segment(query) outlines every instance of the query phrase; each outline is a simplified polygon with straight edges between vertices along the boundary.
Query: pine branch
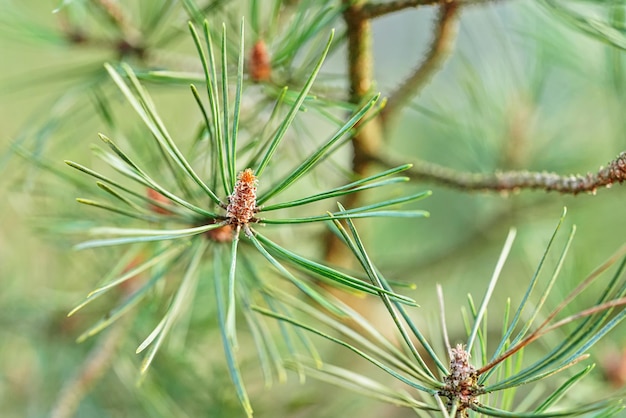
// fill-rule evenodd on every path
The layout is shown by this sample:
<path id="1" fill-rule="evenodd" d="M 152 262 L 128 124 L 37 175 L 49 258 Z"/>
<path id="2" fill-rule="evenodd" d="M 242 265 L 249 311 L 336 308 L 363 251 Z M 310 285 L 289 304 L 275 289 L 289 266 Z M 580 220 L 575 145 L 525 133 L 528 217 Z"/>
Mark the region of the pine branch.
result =
<path id="1" fill-rule="evenodd" d="M 362 10 L 362 16 L 367 19 L 371 19 L 387 15 L 388 14 L 404 10 L 410 8 L 416 8 L 420 6 L 439 4 L 441 0 L 397 0 L 392 2 L 380 3 L 370 3 L 364 6 Z"/>
<path id="2" fill-rule="evenodd" d="M 381 3 L 369 3 L 363 6 L 361 14 L 364 19 L 373 19 L 397 12 L 412 8 L 417 8 L 421 6 L 426 6 L 456 2 L 457 4 L 470 5 L 475 5 L 490 2 L 494 2 L 498 0 L 417 0 L 398 0 L 394 1 Z"/>
<path id="3" fill-rule="evenodd" d="M 467 191 L 495 191 L 500 192 L 507 191 L 511 192 L 526 189 L 549 191 L 556 191 L 563 194 L 578 194 L 584 192 L 595 194 L 598 188 L 603 187 L 609 188 L 614 184 L 626 181 L 626 151 L 618 155 L 616 159 L 610 161 L 606 167 L 602 167 L 595 173 L 564 175 L 546 172 L 513 171 L 499 172 L 491 174 L 482 174 L 462 172 L 424 161 L 414 162 L 413 168 L 405 172 L 411 178 L 417 180 L 424 180 Z M 372 156 L 372 160 L 386 166 L 392 167 L 396 164 L 384 157 Z"/>
<path id="4" fill-rule="evenodd" d="M 361 3 L 348 0 L 343 1 L 349 5 L 343 15 L 347 26 L 348 46 L 348 61 L 350 84 L 350 101 L 356 104 L 360 103 L 371 93 L 373 81 L 373 64 L 372 37 L 371 22 L 367 19 L 363 18 L 362 9 L 365 6 Z M 364 174 L 369 163 L 368 155 L 376 153 L 380 147 L 381 141 L 381 133 L 379 124 L 377 119 L 373 119 L 363 126 L 353 138 L 354 157 L 353 164 L 353 171 L 360 175 Z"/>
<path id="5" fill-rule="evenodd" d="M 371 22 L 363 16 L 363 7 L 367 4 L 362 1 L 344 0 L 345 9 L 344 18 L 347 28 L 348 64 L 348 69 L 350 84 L 350 101 L 355 104 L 360 103 L 371 93 L 373 81 L 373 58 Z M 371 163 L 369 156 L 377 154 L 381 145 L 382 132 L 379 117 L 374 117 L 365 124 L 356 126 L 357 132 L 352 139 L 353 156 L 352 171 L 360 178 L 365 176 Z M 346 246 L 333 233 L 328 232 L 325 237 L 325 260 L 332 264 L 343 265 L 349 264 L 350 254 Z M 346 197 L 342 203 L 347 207 L 353 207 L 358 205 L 358 196 L 354 194 Z"/>
<path id="6" fill-rule="evenodd" d="M 423 61 L 403 83 L 389 96 L 386 107 L 382 111 L 381 116 L 385 125 L 389 126 L 391 121 L 421 90 L 431 78 L 441 67 L 443 63 L 450 54 L 455 43 L 458 23 L 458 19 L 460 6 L 459 2 L 452 1 L 452 2 L 441 4 L 434 32 L 434 37 L 428 53 Z"/>
<path id="7" fill-rule="evenodd" d="M 353 154 L 352 171 L 359 176 L 365 176 L 372 161 L 370 156 L 379 154 L 382 141 L 382 131 L 385 115 L 391 116 L 393 112 L 406 104 L 437 69 L 451 48 L 455 33 L 459 4 L 454 2 L 442 5 L 431 51 L 425 60 L 411 77 L 394 93 L 379 117 L 375 117 L 359 129 L 357 134 L 352 138 Z M 345 9 L 344 18 L 347 28 L 348 60 L 348 71 L 350 82 L 350 99 L 352 103 L 360 103 L 371 92 L 373 81 L 373 62 L 371 21 L 367 10 L 375 6 L 363 1 L 344 0 Z M 348 256 L 345 247 L 334 235 L 329 233 L 326 237 L 325 250 L 325 259 L 333 264 L 344 265 Z M 343 203 L 348 207 L 358 204 L 356 195 L 348 197 Z"/>

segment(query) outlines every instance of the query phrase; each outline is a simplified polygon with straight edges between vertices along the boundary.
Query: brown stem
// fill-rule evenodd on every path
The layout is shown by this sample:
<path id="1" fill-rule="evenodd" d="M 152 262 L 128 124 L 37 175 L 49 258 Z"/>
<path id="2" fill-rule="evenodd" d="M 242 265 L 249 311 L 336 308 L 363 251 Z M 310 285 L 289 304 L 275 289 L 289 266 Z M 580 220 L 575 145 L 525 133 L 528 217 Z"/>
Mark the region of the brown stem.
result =
<path id="1" fill-rule="evenodd" d="M 89 355 L 76 375 L 63 386 L 50 415 L 53 418 L 66 418 L 73 417 L 81 401 L 108 370 L 113 360 L 118 347 L 121 343 L 134 316 L 127 313 L 109 327 L 108 333 L 101 335 L 94 347 L 90 351 Z M 121 292 L 121 302 L 128 301 L 139 288 L 140 276 L 135 276 L 119 285 Z M 124 271 L 130 271 L 142 262 L 142 257 L 136 257 L 126 267 Z"/>
<path id="2" fill-rule="evenodd" d="M 357 104 L 361 102 L 372 92 L 373 66 L 374 61 L 372 47 L 371 23 L 367 20 L 362 19 L 357 6 L 352 6 L 345 11 L 345 18 L 348 28 L 348 44 L 350 83 L 350 102 Z M 364 175 L 371 162 L 368 156 L 377 153 L 381 144 L 381 138 L 380 121 L 375 116 L 363 125 L 357 124 L 356 128 L 357 132 L 352 140 L 354 152 L 353 161 L 353 170 L 356 175 Z M 367 116 L 361 120 L 368 120 Z"/>
<path id="3" fill-rule="evenodd" d="M 542 330 L 538 335 L 538 337 L 542 336 L 552 331 L 577 320 L 607 310 L 617 307 L 620 307 L 626 305 L 626 296 L 621 298 L 617 299 L 597 305 L 579 312 L 573 315 L 567 317 L 561 320 Z"/>
<path id="4" fill-rule="evenodd" d="M 362 9 L 365 5 L 365 1 L 344 0 L 345 9 L 344 18 L 347 28 L 348 56 L 348 68 L 350 83 L 350 99 L 352 103 L 359 103 L 371 93 L 373 80 L 373 62 L 371 22 L 363 17 Z M 356 126 L 357 134 L 352 138 L 353 154 L 352 170 L 357 176 L 364 176 L 372 162 L 368 155 L 376 155 L 380 149 L 382 133 L 379 117 L 373 117 L 365 124 Z M 350 258 L 348 248 L 333 234 L 327 234 L 326 238 L 325 259 L 331 263 L 345 266 Z M 350 194 L 343 203 L 347 207 L 354 207 L 358 202 L 359 194 Z M 363 120 L 368 120 L 367 115 Z"/>
<path id="5" fill-rule="evenodd" d="M 381 116 L 386 127 L 391 126 L 391 122 L 406 105 L 417 95 L 430 79 L 436 71 L 440 69 L 444 61 L 450 54 L 453 48 L 456 38 L 460 2 L 452 1 L 441 5 L 440 8 L 433 40 L 428 53 L 422 63 L 416 67 L 412 74 L 389 96 L 386 107 L 382 111 Z"/>
<path id="6" fill-rule="evenodd" d="M 601 167 L 597 172 L 584 175 L 561 175 L 554 173 L 543 172 L 513 171 L 499 172 L 491 174 L 482 174 L 462 172 L 424 161 L 416 161 L 411 169 L 405 172 L 412 179 L 428 181 L 467 191 L 484 191 L 513 192 L 525 189 L 536 189 L 546 191 L 555 191 L 565 194 L 577 194 L 583 192 L 595 194 L 596 190 L 601 187 L 610 187 L 614 184 L 626 181 L 626 152 L 622 152 L 617 158 L 613 160 L 605 167 Z M 394 167 L 399 164 L 374 154 L 371 158 L 384 166 Z"/>

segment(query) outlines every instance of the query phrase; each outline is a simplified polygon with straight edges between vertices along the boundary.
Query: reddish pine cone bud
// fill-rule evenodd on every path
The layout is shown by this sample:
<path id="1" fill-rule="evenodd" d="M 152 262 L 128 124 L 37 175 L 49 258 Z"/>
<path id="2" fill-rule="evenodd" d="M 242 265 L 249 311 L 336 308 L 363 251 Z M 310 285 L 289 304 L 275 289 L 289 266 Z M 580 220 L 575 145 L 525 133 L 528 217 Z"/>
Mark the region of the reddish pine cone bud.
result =
<path id="1" fill-rule="evenodd" d="M 257 210 L 256 201 L 256 186 L 257 180 L 251 169 L 248 168 L 239 173 L 237 181 L 233 192 L 229 197 L 229 203 L 227 207 L 227 216 L 231 224 L 239 226 L 245 225 L 252 221 Z"/>
<path id="2" fill-rule="evenodd" d="M 451 408 L 456 402 L 457 410 L 455 418 L 465 418 L 469 417 L 468 410 L 477 401 L 476 397 L 480 394 L 481 390 L 478 384 L 478 374 L 475 368 L 469 362 L 470 355 L 462 344 L 459 344 L 450 350 L 450 374 L 444 378 L 445 386 L 439 393 L 442 396 L 448 398 L 447 406 Z"/>
<path id="3" fill-rule="evenodd" d="M 262 40 L 258 40 L 251 49 L 249 65 L 249 74 L 252 81 L 257 82 L 268 81 L 270 78 L 272 70 L 268 51 L 265 42 Z"/>
<path id="4" fill-rule="evenodd" d="M 469 354 L 461 344 L 457 344 L 456 348 L 451 348 L 450 373 L 446 380 L 450 388 L 454 391 L 456 391 L 459 398 L 466 400 L 468 393 L 469 395 L 476 384 L 476 370 L 469 362 Z"/>

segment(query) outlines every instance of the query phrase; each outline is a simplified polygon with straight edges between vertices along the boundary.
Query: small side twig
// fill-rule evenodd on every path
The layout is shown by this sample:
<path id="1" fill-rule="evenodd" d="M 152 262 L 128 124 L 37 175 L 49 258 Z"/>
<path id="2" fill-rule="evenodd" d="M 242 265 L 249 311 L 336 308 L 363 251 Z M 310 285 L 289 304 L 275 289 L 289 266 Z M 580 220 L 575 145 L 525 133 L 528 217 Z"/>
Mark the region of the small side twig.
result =
<path id="1" fill-rule="evenodd" d="M 476 372 L 480 375 L 488 371 L 542 336 L 551 331 L 566 324 L 581 318 L 606 310 L 626 304 L 626 298 L 622 298 L 614 299 L 577 313 L 550 325 L 549 324 L 555 317 L 604 272 L 620 259 L 626 255 L 626 245 L 624 245 L 616 252 L 610 258 L 597 268 L 570 293 L 547 317 L 537 329 L 509 349 L 496 359 L 485 365 Z"/>
<path id="2" fill-rule="evenodd" d="M 626 151 L 619 154 L 617 158 L 609 162 L 606 167 L 602 167 L 595 173 L 564 175 L 546 172 L 513 171 L 499 172 L 491 174 L 482 174 L 461 172 L 432 163 L 422 161 L 414 162 L 414 167 L 404 173 L 413 179 L 427 181 L 466 191 L 481 191 L 514 192 L 526 189 L 549 191 L 556 191 L 563 194 L 571 194 L 575 195 L 583 192 L 595 194 L 598 188 L 604 187 L 608 188 L 615 184 L 623 183 L 626 179 Z M 372 156 L 372 159 L 384 166 L 395 166 L 393 162 L 379 156 Z"/>
<path id="3" fill-rule="evenodd" d="M 433 40 L 428 53 L 425 58 L 421 63 L 405 81 L 393 92 L 389 96 L 386 106 L 381 113 L 384 125 L 390 126 L 390 122 L 410 101 L 423 88 L 433 75 L 441 66 L 452 50 L 456 39 L 460 2 L 452 1 L 441 5 L 437 21 Z"/>

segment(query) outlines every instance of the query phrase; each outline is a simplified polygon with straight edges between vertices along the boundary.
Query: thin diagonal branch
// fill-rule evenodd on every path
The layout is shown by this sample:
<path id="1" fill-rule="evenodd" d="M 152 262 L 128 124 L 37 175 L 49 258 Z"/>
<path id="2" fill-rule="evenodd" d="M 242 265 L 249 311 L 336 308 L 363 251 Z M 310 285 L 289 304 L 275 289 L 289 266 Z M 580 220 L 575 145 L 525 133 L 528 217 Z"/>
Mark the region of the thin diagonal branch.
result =
<path id="1" fill-rule="evenodd" d="M 411 8 L 416 8 L 420 6 L 438 4 L 442 2 L 439 0 L 397 0 L 392 2 L 380 3 L 370 3 L 364 6 L 362 10 L 362 16 L 367 19 L 371 19 L 379 17 L 406 9 Z"/>
<path id="2" fill-rule="evenodd" d="M 407 79 L 393 92 L 389 96 L 386 106 L 381 113 L 382 120 L 385 126 L 390 126 L 391 122 L 408 103 L 417 95 L 443 63 L 450 54 L 455 44 L 460 6 L 460 2 L 452 1 L 441 5 L 440 8 L 433 39 L 426 57 Z"/>
<path id="3" fill-rule="evenodd" d="M 414 162 L 414 167 L 404 173 L 413 179 L 427 181 L 466 191 L 516 191 L 527 189 L 550 191 L 556 191 L 563 194 L 571 194 L 575 195 L 584 192 L 594 194 L 598 188 L 604 187 L 608 188 L 615 184 L 620 184 L 626 181 L 626 151 L 620 154 L 605 167 L 601 167 L 597 172 L 584 175 L 577 174 L 567 175 L 545 172 L 514 171 L 498 172 L 491 174 L 482 174 L 463 172 L 458 171 L 432 163 L 422 161 Z M 392 167 L 398 164 L 379 156 L 372 156 L 372 160 L 376 161 L 382 165 Z"/>
<path id="4" fill-rule="evenodd" d="M 373 19 L 404 10 L 423 6 L 427 6 L 452 2 L 453 1 L 458 4 L 469 5 L 477 5 L 490 2 L 495 2 L 498 0 L 398 0 L 394 1 L 381 3 L 369 3 L 363 6 L 361 14 L 364 19 Z"/>
<path id="5" fill-rule="evenodd" d="M 510 348 L 504 353 L 496 359 L 480 368 L 477 372 L 480 375 L 488 371 L 542 336 L 553 329 L 557 328 L 577 319 L 597 313 L 597 312 L 617 306 L 623 306 L 624 302 L 624 298 L 615 299 L 595 306 L 570 316 L 549 326 L 548 325 L 556 316 L 604 272 L 616 262 L 623 257 L 626 252 L 626 245 L 623 245 L 620 249 L 601 265 L 597 268 L 584 280 L 554 309 L 537 329 L 530 334 L 525 338 Z"/>

